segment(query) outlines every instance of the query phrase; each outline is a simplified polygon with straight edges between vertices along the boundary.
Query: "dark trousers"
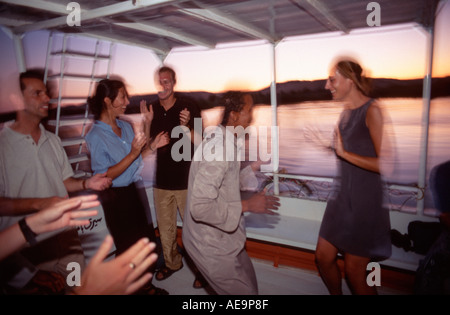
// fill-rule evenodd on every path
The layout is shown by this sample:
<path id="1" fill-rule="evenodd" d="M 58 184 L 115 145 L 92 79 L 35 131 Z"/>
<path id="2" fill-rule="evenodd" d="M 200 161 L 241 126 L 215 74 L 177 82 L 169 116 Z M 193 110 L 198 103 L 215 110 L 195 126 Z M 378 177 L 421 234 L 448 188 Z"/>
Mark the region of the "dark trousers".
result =
<path id="1" fill-rule="evenodd" d="M 149 209 L 149 204 L 145 192 L 145 188 L 141 188 L 134 183 L 125 187 L 112 187 L 99 193 L 99 198 L 102 204 L 104 211 L 106 223 L 109 231 L 113 237 L 116 248 L 116 255 L 120 255 L 141 238 L 146 237 L 152 242 L 158 243 L 155 234 L 155 230 L 153 226 Z M 159 254 L 158 247 L 155 253 Z"/>

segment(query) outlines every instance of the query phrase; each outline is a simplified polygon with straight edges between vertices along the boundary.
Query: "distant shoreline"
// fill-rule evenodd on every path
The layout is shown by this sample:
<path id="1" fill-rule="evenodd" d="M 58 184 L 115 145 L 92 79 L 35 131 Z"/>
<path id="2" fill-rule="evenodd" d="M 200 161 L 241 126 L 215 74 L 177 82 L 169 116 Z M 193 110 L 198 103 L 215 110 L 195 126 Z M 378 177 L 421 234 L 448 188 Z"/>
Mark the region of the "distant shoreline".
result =
<path id="1" fill-rule="evenodd" d="M 326 80 L 317 80 L 313 81 L 291 81 L 277 84 L 277 101 L 278 105 L 288 105 L 311 101 L 326 101 L 331 100 L 330 93 L 324 89 Z M 372 97 L 379 98 L 422 98 L 423 88 L 423 79 L 402 80 L 394 79 L 372 79 Z M 201 110 L 215 107 L 219 105 L 220 99 L 223 93 L 200 92 L 177 92 L 178 97 L 187 99 L 189 101 L 196 104 Z M 450 76 L 442 78 L 432 78 L 432 88 L 431 99 L 450 96 Z M 138 95 L 130 97 L 130 104 L 126 113 L 131 114 L 139 112 L 139 102 L 144 98 L 149 104 L 157 100 L 157 94 L 149 94 L 147 95 Z M 255 104 L 270 104 L 270 87 L 256 91 L 250 92 L 254 99 Z M 84 114 L 84 105 L 69 105 L 62 108 L 61 115 L 71 115 Z M 15 112 L 9 112 L 0 114 L 0 123 L 15 119 Z M 52 108 L 49 113 L 49 117 L 56 117 L 56 108 Z"/>

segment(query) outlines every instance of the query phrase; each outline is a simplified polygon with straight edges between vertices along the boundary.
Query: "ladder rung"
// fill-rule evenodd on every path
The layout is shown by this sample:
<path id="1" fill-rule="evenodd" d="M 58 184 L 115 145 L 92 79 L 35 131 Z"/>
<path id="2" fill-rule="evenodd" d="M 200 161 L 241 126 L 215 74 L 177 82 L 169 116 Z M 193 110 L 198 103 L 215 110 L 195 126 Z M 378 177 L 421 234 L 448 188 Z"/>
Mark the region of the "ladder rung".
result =
<path id="1" fill-rule="evenodd" d="M 68 157 L 70 164 L 84 161 L 88 161 L 89 159 L 88 155 L 85 153 L 81 153 L 83 154 L 79 154 Z"/>
<path id="2" fill-rule="evenodd" d="M 61 97 L 61 102 L 65 102 L 82 103 L 86 103 L 86 97 L 63 97 L 62 99 Z M 54 98 L 50 100 L 50 104 L 51 102 L 53 104 L 58 102 L 58 99 L 56 98 Z"/>
<path id="3" fill-rule="evenodd" d="M 54 56 L 65 56 L 77 58 L 95 60 L 110 60 L 110 57 L 108 56 L 97 56 L 89 54 L 82 53 L 76 52 L 69 52 L 65 51 L 67 52 L 56 52 L 51 54 Z"/>
<path id="4" fill-rule="evenodd" d="M 91 122 L 91 120 L 88 116 L 88 118 L 80 117 L 77 118 L 75 117 L 71 118 L 61 118 L 58 125 L 63 126 L 80 125 Z M 57 121 L 54 119 L 50 119 L 52 120 L 48 120 L 48 125 L 52 126 L 56 126 L 57 125 Z"/>
<path id="5" fill-rule="evenodd" d="M 63 79 L 82 80 L 95 81 L 99 81 L 105 78 L 103 77 L 93 77 L 85 75 L 66 74 L 63 74 Z M 48 79 L 59 79 L 61 78 L 61 74 L 56 74 L 48 77 Z"/>
<path id="6" fill-rule="evenodd" d="M 78 137 L 74 137 L 61 139 L 61 141 L 63 146 L 68 146 L 77 145 L 85 143 L 85 141 L 84 137 L 80 137 L 82 136 Z"/>

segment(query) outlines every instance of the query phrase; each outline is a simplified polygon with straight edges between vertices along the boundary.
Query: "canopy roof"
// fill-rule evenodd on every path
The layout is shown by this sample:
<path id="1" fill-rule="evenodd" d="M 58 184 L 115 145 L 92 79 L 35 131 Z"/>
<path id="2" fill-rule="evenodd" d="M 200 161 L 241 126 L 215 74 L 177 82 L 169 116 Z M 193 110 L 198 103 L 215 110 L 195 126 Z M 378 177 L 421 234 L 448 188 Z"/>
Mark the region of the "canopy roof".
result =
<path id="1" fill-rule="evenodd" d="M 126 1 L 108 0 L 78 0 L 81 26 L 69 26 L 67 22 L 69 14 L 75 11 L 59 0 L 0 0 L 0 24 L 17 34 L 43 29 L 91 36 L 153 49 L 157 55 L 166 56 L 173 48 L 195 46 L 213 48 L 220 43 L 259 40 L 275 43 L 286 37 L 337 31 L 344 34 L 356 29 L 368 27 L 367 18 L 375 9 L 368 7 L 369 0 L 197 0 L 130 0 Z M 379 4 L 382 26 L 410 23 L 416 23 L 426 27 L 431 26 L 439 0 L 379 0 L 374 3 Z"/>

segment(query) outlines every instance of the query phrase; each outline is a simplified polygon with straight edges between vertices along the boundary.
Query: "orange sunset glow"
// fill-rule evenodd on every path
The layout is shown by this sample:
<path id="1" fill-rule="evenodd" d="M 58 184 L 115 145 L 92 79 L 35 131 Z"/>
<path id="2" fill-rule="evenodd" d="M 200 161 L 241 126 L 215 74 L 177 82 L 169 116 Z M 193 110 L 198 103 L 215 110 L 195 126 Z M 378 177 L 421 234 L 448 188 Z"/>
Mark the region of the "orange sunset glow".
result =
<path id="1" fill-rule="evenodd" d="M 330 64 L 335 57 L 342 55 L 354 57 L 362 64 L 367 71 L 366 75 L 375 78 L 391 78 L 402 79 L 423 78 L 426 72 L 428 34 L 416 25 L 409 24 L 390 27 L 377 27 L 354 31 L 346 35 L 331 33 L 293 38 L 287 38 L 276 46 L 276 82 L 284 82 L 294 80 L 308 80 L 325 79 L 328 75 Z M 272 79 L 272 46 L 262 42 L 249 42 L 245 43 L 220 45 L 214 50 L 197 48 L 180 50 L 175 49 L 167 56 L 165 63 L 176 69 L 178 78 L 176 89 L 180 91 L 197 91 L 220 92 L 231 89 L 257 90 L 268 87 Z M 154 72 L 162 63 L 153 52 L 147 49 L 117 44 L 114 49 L 111 73 L 122 77 L 126 81 L 130 95 L 154 94 L 158 89 L 154 80 Z M 18 76 L 13 44 L 4 32 L 0 31 L 0 40 L 2 44 L 0 55 L 0 65 L 2 69 L 0 89 L 0 112 L 14 111 L 8 96 L 17 89 L 15 80 L 10 79 Z M 448 1 L 439 13 L 436 24 L 433 69 L 433 77 L 444 77 L 450 75 L 450 39 L 446 32 L 450 27 L 450 4 Z M 30 32 L 23 38 L 27 68 L 44 67 L 47 46 L 48 32 Z M 87 94 L 87 88 L 73 85 L 71 94 Z M 98 74 L 103 76 L 106 70 L 99 65 Z M 52 68 L 55 73 L 60 72 L 56 61 Z M 82 65 L 74 65 L 78 69 L 82 69 Z"/>

